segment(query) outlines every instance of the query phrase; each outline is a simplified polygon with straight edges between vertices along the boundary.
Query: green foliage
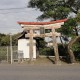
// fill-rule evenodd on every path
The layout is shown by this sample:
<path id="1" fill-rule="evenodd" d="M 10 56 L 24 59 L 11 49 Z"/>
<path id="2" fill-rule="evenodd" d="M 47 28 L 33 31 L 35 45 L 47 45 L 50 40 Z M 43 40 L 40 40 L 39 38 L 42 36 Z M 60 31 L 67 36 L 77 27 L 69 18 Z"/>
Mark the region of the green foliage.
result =
<path id="1" fill-rule="evenodd" d="M 18 33 L 13 35 L 12 36 L 12 45 L 14 46 L 18 45 L 18 39 L 17 38 L 19 37 L 20 33 Z"/>
<path id="2" fill-rule="evenodd" d="M 74 35 L 75 37 L 76 33 L 76 29 L 75 31 L 77 24 L 75 20 L 76 19 L 70 19 L 63 24 L 65 25 L 61 25 L 63 26 L 57 31 L 59 31 L 63 34 L 67 36 L 73 36 Z"/>
<path id="3" fill-rule="evenodd" d="M 75 42 L 77 43 L 73 44 L 72 49 L 76 58 L 76 60 L 79 60 L 80 62 L 80 42 Z"/>
<path id="4" fill-rule="evenodd" d="M 0 46 L 1 44 L 2 37 L 6 36 L 4 35 L 6 34 L 1 34 L 0 32 Z"/>
<path id="5" fill-rule="evenodd" d="M 40 39 L 36 39 L 37 43 L 37 47 L 40 48 L 45 48 L 46 46 L 46 41 L 45 43 L 44 38 L 38 38 Z"/>
<path id="6" fill-rule="evenodd" d="M 67 44 L 63 45 L 66 47 L 64 48 L 62 44 L 58 44 L 59 55 L 62 56 L 67 56 L 68 55 L 67 52 Z"/>
<path id="7" fill-rule="evenodd" d="M 80 42 L 75 42 L 77 43 L 73 44 L 72 48 L 74 52 L 75 51 L 80 51 Z"/>
<path id="8" fill-rule="evenodd" d="M 0 47 L 0 62 L 2 60 L 6 60 L 7 56 L 7 47 Z"/>
<path id="9" fill-rule="evenodd" d="M 0 33 L 0 46 L 9 46 L 10 44 L 10 35 L 8 34 L 9 35 L 3 34 Z M 19 33 L 12 35 L 12 45 L 15 46 L 16 46 L 18 41 L 17 40 L 19 39 L 17 39 L 19 35 Z"/>
<path id="10" fill-rule="evenodd" d="M 39 50 L 39 54 L 42 55 L 50 56 L 54 56 L 54 51 L 53 47 L 43 47 L 45 48 L 40 48 Z M 67 52 L 65 52 L 65 50 L 63 46 L 61 45 L 63 44 L 58 44 L 59 55 L 62 56 L 67 56 Z M 67 45 L 65 45 L 66 50 L 67 49 Z"/>
<path id="11" fill-rule="evenodd" d="M 30 7 L 38 9 L 42 12 L 44 13 L 38 17 L 39 20 L 46 19 L 46 18 L 50 18 L 52 20 L 60 19 L 67 18 L 70 12 L 78 13 L 78 12 L 80 8 L 80 4 L 79 6 L 80 2 L 79 0 L 30 0 L 28 7 Z"/>
<path id="12" fill-rule="evenodd" d="M 8 46 L 10 43 L 10 38 L 9 37 L 11 36 L 8 35 L 6 35 L 2 37 L 1 41 L 1 45 L 6 46 Z"/>
<path id="13" fill-rule="evenodd" d="M 11 57 L 11 53 L 10 46 L 0 46 L 0 61 L 5 60 L 7 60 L 7 56 L 8 57 L 8 61 L 10 61 Z M 17 53 L 17 46 L 13 46 L 12 48 L 13 52 L 13 59 L 16 59 L 18 54 Z M 8 51 L 8 55 L 7 54 Z"/>
<path id="14" fill-rule="evenodd" d="M 46 47 L 44 48 L 40 48 L 39 51 L 39 55 L 43 55 L 50 56 L 54 56 L 54 52 L 53 48 Z"/>
<path id="15" fill-rule="evenodd" d="M 76 21 L 76 22 L 80 23 L 80 13 L 78 13 L 75 19 Z"/>

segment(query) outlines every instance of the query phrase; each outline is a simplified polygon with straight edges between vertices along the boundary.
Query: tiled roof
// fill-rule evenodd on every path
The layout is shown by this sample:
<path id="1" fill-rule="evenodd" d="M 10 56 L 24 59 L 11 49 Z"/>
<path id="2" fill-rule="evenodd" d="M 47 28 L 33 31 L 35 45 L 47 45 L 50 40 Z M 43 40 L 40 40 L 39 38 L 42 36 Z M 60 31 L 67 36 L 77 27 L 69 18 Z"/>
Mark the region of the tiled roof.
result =
<path id="1" fill-rule="evenodd" d="M 18 24 L 29 25 L 45 25 L 58 23 L 67 21 L 67 19 L 61 19 L 63 20 L 59 20 L 48 22 L 18 22 Z"/>

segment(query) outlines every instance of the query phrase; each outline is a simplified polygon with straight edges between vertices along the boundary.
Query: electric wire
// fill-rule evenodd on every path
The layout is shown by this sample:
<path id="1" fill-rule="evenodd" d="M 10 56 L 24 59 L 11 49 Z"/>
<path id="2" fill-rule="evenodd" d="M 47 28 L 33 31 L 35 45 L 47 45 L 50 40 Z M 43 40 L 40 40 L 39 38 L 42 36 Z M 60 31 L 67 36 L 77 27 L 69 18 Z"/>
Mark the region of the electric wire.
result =
<path id="1" fill-rule="evenodd" d="M 20 7 L 18 8 L 10 8 L 0 9 L 1 10 L 9 10 L 20 9 L 24 9 L 28 7 Z"/>
<path id="2" fill-rule="evenodd" d="M 3 12 L 0 12 L 0 14 L 10 14 L 10 13 L 25 13 L 27 10 L 24 11 L 19 11 L 23 9 L 27 9 L 27 7 L 20 7 L 20 8 L 6 8 L 6 9 L 0 9 L 0 11 L 3 11 Z M 14 11 L 14 10 L 17 10 L 17 11 Z M 11 10 L 13 10 L 12 12 Z M 33 10 L 34 10 L 34 9 Z M 10 11 L 10 12 L 9 12 Z"/>

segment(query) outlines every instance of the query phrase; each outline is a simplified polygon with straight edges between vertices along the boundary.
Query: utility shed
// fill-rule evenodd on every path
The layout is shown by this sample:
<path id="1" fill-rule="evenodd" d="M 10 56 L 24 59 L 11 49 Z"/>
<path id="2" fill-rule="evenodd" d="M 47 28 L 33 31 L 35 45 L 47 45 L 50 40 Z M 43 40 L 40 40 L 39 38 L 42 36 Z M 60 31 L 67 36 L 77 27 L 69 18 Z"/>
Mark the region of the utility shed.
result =
<path id="1" fill-rule="evenodd" d="M 29 37 L 26 37 L 25 39 L 25 34 L 27 34 L 24 30 L 21 34 L 20 32 L 20 36 L 18 38 L 18 58 L 21 59 L 29 59 L 30 57 L 30 53 L 29 55 L 30 50 L 29 45 L 30 41 L 29 43 Z M 33 39 L 34 44 L 33 47 L 33 57 L 31 58 L 36 59 L 36 41 L 37 40 Z"/>
<path id="2" fill-rule="evenodd" d="M 29 39 L 23 38 L 25 39 L 18 39 L 18 58 L 25 58 L 23 59 L 27 58 L 25 59 L 30 58 L 29 51 L 30 53 L 29 44 Z M 37 41 L 33 40 L 33 59 L 37 58 L 36 57 L 36 42 Z"/>

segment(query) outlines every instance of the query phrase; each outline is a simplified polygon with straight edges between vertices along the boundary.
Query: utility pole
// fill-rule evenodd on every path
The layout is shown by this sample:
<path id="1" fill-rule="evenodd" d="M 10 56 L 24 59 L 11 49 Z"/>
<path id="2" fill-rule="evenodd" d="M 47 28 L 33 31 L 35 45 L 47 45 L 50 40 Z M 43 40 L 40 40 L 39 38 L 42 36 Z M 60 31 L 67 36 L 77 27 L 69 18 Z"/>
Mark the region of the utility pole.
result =
<path id="1" fill-rule="evenodd" d="M 11 58 L 11 65 L 13 62 L 13 56 L 12 45 L 12 35 L 10 33 L 10 46 Z"/>
<path id="2" fill-rule="evenodd" d="M 8 63 L 8 58 L 9 54 L 8 56 L 9 51 L 8 50 L 8 45 L 7 48 L 7 61 Z"/>

